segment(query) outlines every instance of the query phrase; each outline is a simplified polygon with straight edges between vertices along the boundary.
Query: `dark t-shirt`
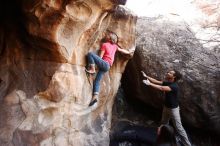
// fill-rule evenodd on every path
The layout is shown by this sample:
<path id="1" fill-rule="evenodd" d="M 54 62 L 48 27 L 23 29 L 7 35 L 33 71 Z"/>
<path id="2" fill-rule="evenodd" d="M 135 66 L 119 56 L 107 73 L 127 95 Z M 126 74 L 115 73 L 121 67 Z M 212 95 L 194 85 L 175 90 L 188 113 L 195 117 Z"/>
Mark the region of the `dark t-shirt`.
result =
<path id="1" fill-rule="evenodd" d="M 169 86 L 171 89 L 171 91 L 167 92 L 165 92 L 165 106 L 168 108 L 177 108 L 179 106 L 178 91 L 179 87 L 178 87 L 177 83 L 173 82 L 163 82 L 162 86 Z"/>

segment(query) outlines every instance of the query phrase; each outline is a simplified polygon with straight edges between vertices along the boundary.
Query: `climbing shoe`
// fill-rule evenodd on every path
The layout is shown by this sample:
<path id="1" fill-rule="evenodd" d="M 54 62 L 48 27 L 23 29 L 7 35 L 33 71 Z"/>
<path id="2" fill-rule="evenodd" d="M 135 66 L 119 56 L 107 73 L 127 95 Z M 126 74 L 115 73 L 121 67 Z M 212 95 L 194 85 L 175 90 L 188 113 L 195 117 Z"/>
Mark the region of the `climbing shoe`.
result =
<path id="1" fill-rule="evenodd" d="M 90 106 L 94 105 L 97 101 L 97 99 L 93 99 L 89 104 L 89 106 Z"/>

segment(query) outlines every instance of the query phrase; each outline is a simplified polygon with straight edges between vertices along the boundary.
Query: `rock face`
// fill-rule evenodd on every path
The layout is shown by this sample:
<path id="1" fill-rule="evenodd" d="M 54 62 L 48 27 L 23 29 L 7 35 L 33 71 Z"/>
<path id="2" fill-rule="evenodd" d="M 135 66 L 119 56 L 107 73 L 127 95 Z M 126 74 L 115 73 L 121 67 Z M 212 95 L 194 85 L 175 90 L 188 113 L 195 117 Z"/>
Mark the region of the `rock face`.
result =
<path id="1" fill-rule="evenodd" d="M 181 90 L 180 97 L 180 101 L 181 113 L 183 121 L 192 127 L 201 128 L 205 130 L 209 130 L 220 133 L 220 112 L 219 108 L 220 102 L 220 93 L 219 89 L 220 85 L 220 55 L 218 51 L 214 50 L 209 50 L 202 45 L 197 39 L 194 34 L 184 22 L 174 22 L 167 18 L 163 17 L 157 18 L 140 18 L 137 22 L 137 46 L 135 54 L 132 60 L 128 64 L 123 81 L 123 87 L 128 96 L 138 98 L 145 102 L 145 103 L 158 109 L 162 109 L 163 97 L 163 93 L 146 86 L 142 82 L 142 76 L 140 72 L 142 69 L 147 74 L 157 79 L 163 79 L 166 72 L 170 69 L 174 68 L 178 70 L 183 74 L 183 78 L 179 84 Z"/>
<path id="2" fill-rule="evenodd" d="M 9 146 L 16 146 L 27 145 L 36 146 L 40 145 L 49 146 L 53 145 L 62 146 L 107 146 L 109 142 L 109 131 L 111 124 L 111 113 L 114 97 L 117 91 L 122 74 L 129 57 L 117 54 L 114 63 L 109 72 L 104 75 L 101 85 L 100 102 L 97 107 L 88 108 L 88 104 L 91 99 L 92 87 L 87 78 L 84 70 L 86 63 L 86 54 L 91 51 L 96 52 L 98 49 L 100 41 L 107 29 L 116 33 L 119 38 L 119 45 L 123 48 L 130 49 L 135 47 L 135 31 L 136 17 L 129 12 L 118 6 L 127 2 L 122 0 L 99 0 L 95 1 L 85 0 L 81 1 L 71 0 L 47 0 L 39 1 L 35 0 L 25 1 L 19 1 L 13 0 L 14 6 L 8 1 L 1 2 L 1 15 L 0 36 L 1 54 L 0 69 L 0 77 L 1 81 L 0 86 L 0 145 Z"/>

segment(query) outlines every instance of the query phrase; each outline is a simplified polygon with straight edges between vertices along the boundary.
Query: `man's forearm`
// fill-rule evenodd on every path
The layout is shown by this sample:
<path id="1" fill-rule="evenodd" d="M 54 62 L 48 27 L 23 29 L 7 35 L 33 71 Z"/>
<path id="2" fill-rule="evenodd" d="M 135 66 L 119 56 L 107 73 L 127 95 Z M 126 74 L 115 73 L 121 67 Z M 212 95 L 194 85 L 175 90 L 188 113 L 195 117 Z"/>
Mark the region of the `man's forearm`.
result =
<path id="1" fill-rule="evenodd" d="M 155 84 L 163 85 L 162 84 L 163 82 L 155 79 L 151 77 L 146 75 L 143 70 L 142 72 L 141 70 L 141 72 L 144 78 L 145 77 L 146 78 L 151 82 Z"/>
<path id="2" fill-rule="evenodd" d="M 171 88 L 168 86 L 163 86 L 152 83 L 149 81 L 144 82 L 145 84 L 154 88 L 158 90 L 167 92 L 171 91 Z"/>
<path id="3" fill-rule="evenodd" d="M 163 91 L 163 86 L 152 83 L 150 83 L 150 86 L 156 89 Z"/>
<path id="4" fill-rule="evenodd" d="M 163 81 L 159 81 L 151 77 L 147 76 L 146 76 L 149 81 L 155 84 L 160 84 L 161 86 L 162 82 Z"/>

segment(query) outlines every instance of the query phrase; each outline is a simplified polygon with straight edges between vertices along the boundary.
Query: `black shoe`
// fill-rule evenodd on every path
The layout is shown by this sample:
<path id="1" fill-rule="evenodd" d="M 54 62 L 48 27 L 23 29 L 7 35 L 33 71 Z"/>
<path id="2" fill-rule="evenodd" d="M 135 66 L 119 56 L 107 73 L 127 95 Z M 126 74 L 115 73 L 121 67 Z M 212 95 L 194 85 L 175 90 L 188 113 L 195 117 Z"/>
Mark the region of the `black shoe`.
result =
<path id="1" fill-rule="evenodd" d="M 97 99 L 92 100 L 89 104 L 89 106 L 90 106 L 94 105 L 97 101 Z"/>

